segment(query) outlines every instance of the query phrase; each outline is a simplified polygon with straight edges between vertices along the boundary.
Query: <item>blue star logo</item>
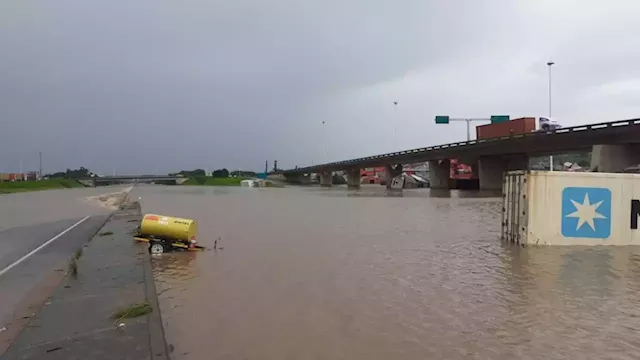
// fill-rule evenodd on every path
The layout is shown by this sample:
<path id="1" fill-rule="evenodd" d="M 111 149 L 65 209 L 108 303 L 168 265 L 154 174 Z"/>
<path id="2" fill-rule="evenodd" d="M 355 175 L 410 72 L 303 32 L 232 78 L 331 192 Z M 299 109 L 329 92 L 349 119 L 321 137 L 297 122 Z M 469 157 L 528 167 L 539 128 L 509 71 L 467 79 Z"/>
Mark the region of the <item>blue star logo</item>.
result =
<path id="1" fill-rule="evenodd" d="M 562 214 L 561 227 L 562 235 L 566 237 L 583 238 L 605 239 L 609 237 L 611 233 L 611 190 L 604 188 L 580 187 L 566 187 L 562 193 Z"/>

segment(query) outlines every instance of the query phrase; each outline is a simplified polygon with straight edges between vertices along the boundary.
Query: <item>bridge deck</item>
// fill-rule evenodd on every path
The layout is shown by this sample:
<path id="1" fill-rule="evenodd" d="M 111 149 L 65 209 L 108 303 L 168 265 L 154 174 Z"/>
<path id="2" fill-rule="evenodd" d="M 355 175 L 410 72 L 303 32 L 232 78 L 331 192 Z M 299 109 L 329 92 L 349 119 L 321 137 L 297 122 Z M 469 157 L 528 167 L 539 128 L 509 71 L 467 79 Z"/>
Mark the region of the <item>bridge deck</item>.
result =
<path id="1" fill-rule="evenodd" d="M 481 156 L 498 155 L 506 156 L 519 154 L 542 155 L 590 149 L 593 145 L 606 144 L 640 143 L 640 119 L 631 119 L 610 122 L 569 127 L 547 132 L 536 132 L 486 139 L 466 141 L 401 151 L 317 165 L 285 170 L 281 173 L 301 173 L 321 171 L 332 171 L 360 167 L 367 167 L 384 165 L 414 163 L 432 160 L 455 158 L 476 158 Z"/>

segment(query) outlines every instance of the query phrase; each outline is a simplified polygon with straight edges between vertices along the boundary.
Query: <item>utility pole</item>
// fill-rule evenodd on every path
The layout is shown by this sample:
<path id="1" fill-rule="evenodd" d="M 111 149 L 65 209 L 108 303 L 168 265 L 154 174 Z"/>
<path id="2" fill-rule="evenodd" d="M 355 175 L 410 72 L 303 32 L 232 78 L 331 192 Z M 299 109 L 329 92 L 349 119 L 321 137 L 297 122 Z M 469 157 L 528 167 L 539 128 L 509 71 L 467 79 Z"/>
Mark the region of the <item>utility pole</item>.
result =
<path id="1" fill-rule="evenodd" d="M 39 155 L 39 174 L 38 174 L 40 179 L 42 179 L 43 175 L 42 170 L 42 153 L 40 150 Z"/>
<path id="2" fill-rule="evenodd" d="M 397 147 L 397 123 L 396 110 L 398 102 L 397 101 L 393 101 L 393 106 L 394 104 L 393 111 L 393 120 L 392 118 L 394 131 L 393 143 L 393 147 L 394 147 L 393 151 L 396 151 Z"/>
<path id="3" fill-rule="evenodd" d="M 325 121 L 322 121 L 322 125 L 323 141 L 323 159 L 322 161 L 326 163 L 327 161 L 327 150 L 328 134 L 326 130 L 325 123 Z"/>
<path id="4" fill-rule="evenodd" d="M 549 61 L 548 63 L 547 61 L 548 71 L 548 112 L 549 120 L 551 120 L 552 110 L 552 100 L 551 71 L 551 67 L 555 64 L 553 61 Z M 553 155 L 549 156 L 550 167 L 550 171 L 553 171 Z"/>

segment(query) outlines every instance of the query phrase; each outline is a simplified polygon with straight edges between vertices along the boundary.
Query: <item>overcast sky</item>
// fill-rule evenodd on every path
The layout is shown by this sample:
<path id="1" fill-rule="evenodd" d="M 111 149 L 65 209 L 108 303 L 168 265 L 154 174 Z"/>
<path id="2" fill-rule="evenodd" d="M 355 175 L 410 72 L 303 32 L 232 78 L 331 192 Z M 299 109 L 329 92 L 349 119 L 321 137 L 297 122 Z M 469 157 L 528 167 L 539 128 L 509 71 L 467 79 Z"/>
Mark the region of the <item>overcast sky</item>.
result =
<path id="1" fill-rule="evenodd" d="M 507 114 L 513 117 L 548 115 L 546 62 L 552 58 L 553 114 L 564 126 L 640 117 L 640 32 L 637 25 L 640 9 L 638 1 L 560 0 L 448 1 L 426 0 L 334 0 L 312 1 L 288 0 L 151 0 L 121 1 L 58 0 L 7 0 L 0 2 L 0 171 L 19 171 L 21 158 L 25 171 L 38 168 L 38 152 L 42 151 L 45 173 L 84 166 L 101 173 L 153 173 L 195 168 L 263 169 L 265 160 L 279 160 L 279 167 L 286 168 L 463 140 L 467 137 L 464 124 L 435 125 L 433 119 L 438 113 L 459 117 L 486 117 L 492 114 Z"/>

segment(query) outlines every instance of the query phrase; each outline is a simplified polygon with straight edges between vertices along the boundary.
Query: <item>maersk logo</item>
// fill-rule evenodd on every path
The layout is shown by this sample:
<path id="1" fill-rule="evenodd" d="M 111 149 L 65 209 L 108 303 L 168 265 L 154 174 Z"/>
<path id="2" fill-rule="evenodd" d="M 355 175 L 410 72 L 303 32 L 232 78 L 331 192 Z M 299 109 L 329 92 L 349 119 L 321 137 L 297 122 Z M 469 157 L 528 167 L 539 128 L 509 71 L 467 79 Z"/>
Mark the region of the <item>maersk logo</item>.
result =
<path id="1" fill-rule="evenodd" d="M 604 239 L 609 237 L 611 233 L 611 191 L 606 188 L 576 187 L 566 187 L 562 193 L 562 218 L 561 227 L 562 235 L 566 237 Z"/>

